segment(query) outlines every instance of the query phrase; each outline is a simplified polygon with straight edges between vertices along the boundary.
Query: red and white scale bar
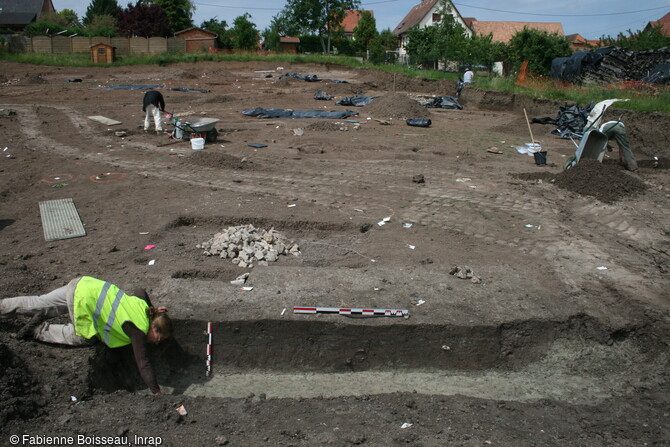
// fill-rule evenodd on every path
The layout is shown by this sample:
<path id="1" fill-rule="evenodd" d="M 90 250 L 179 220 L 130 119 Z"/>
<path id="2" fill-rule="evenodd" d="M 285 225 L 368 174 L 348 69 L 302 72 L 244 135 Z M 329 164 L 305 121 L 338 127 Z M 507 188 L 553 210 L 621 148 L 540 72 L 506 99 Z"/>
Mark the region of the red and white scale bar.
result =
<path id="1" fill-rule="evenodd" d="M 406 309 L 377 309 L 355 308 L 316 307 L 294 307 L 294 313 L 303 313 L 307 314 L 324 313 L 334 313 L 342 315 L 354 315 L 377 316 L 399 316 L 401 317 L 409 315 L 409 311 Z"/>
<path id="2" fill-rule="evenodd" d="M 206 370 L 206 376 L 210 376 L 212 372 L 212 323 L 208 322 L 207 326 L 208 342 L 207 347 Z"/>

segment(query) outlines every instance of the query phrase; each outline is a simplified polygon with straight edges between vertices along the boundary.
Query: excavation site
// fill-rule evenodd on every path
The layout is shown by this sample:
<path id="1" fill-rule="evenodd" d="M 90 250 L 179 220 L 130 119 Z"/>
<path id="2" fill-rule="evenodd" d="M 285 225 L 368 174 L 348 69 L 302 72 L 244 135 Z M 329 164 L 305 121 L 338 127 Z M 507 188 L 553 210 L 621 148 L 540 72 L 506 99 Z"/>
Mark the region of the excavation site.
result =
<path id="1" fill-rule="evenodd" d="M 616 145 L 599 160 L 576 156 L 576 143 L 558 135 L 544 117 L 554 117 L 566 103 L 465 87 L 454 107 L 435 107 L 436 101 L 453 101 L 457 83 L 327 64 L 252 61 L 106 67 L 52 67 L 5 62 L 0 72 L 0 307 L 16 297 L 43 297 L 90 277 L 119 288 L 118 301 L 138 299 L 144 290 L 155 312 L 168 314 L 172 331 L 160 332 L 147 320 L 146 351 L 136 351 L 137 343 L 112 348 L 101 341 L 74 346 L 44 342 L 38 335 L 72 322 L 67 305 L 50 305 L 45 312 L 24 308 L 0 317 L 0 445 L 265 446 L 670 446 L 670 279 L 670 148 L 670 117 L 661 113 L 636 112 L 611 105 L 604 119 L 623 118 L 639 168 L 635 173 L 622 167 Z M 144 131 L 143 99 L 148 86 L 165 97 L 161 131 Z M 83 293 L 79 285 L 68 294 L 76 308 Z"/>

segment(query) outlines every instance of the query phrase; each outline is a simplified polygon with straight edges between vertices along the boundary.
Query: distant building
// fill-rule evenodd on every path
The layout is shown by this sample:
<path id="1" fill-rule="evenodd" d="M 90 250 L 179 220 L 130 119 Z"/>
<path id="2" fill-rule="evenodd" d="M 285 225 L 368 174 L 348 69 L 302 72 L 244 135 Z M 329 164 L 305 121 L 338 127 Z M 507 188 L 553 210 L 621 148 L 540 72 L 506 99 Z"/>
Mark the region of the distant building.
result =
<path id="1" fill-rule="evenodd" d="M 345 10 L 345 16 L 341 24 L 343 30 L 346 38 L 353 39 L 354 29 L 358 26 L 363 10 Z M 368 10 L 369 13 L 374 17 L 374 11 Z"/>
<path id="2" fill-rule="evenodd" d="M 513 35 L 525 28 L 541 30 L 564 36 L 562 24 L 555 22 L 520 22 L 498 21 L 479 21 L 475 18 L 469 17 L 463 17 L 451 1 L 447 1 L 449 15 L 453 17 L 455 22 L 463 27 L 466 35 L 471 38 L 474 33 L 480 36 L 492 35 L 493 42 L 500 42 L 509 43 Z M 437 24 L 443 19 L 440 0 L 422 0 L 419 4 L 413 7 L 393 31 L 398 38 L 398 48 L 399 58 L 402 62 L 407 60 L 406 48 L 409 40 L 407 34 L 410 29 L 416 26 L 423 28 Z"/>
<path id="3" fill-rule="evenodd" d="M 201 28 L 196 27 L 192 27 L 187 29 L 176 32 L 175 36 L 185 40 L 185 52 L 206 52 L 213 51 L 216 47 L 216 40 L 218 36 L 217 34 Z"/>
<path id="4" fill-rule="evenodd" d="M 412 27 L 417 26 L 424 28 L 439 23 L 444 17 L 439 13 L 441 5 L 439 0 L 423 0 L 418 5 L 414 6 L 396 27 L 393 32 L 398 38 L 398 48 L 399 58 L 402 62 L 407 59 L 406 47 L 409 41 L 407 33 Z M 462 25 L 468 36 L 472 36 L 472 31 L 453 4 L 449 1 L 450 7 L 450 13 L 456 22 Z"/>
<path id="5" fill-rule="evenodd" d="M 649 22 L 645 28 L 645 30 L 650 28 L 655 27 L 660 25 L 662 33 L 666 36 L 670 37 L 670 13 L 666 13 L 663 17 L 656 21 Z"/>
<path id="6" fill-rule="evenodd" d="M 470 27 L 478 36 L 485 36 L 491 34 L 493 42 L 498 42 L 509 43 L 514 35 L 518 32 L 522 31 L 526 28 L 542 31 L 545 31 L 550 34 L 557 34 L 560 36 L 564 36 L 562 24 L 557 22 L 527 22 L 505 21 L 479 21 L 475 19 L 468 19 Z"/>
<path id="7" fill-rule="evenodd" d="M 300 43 L 300 39 L 297 37 L 280 37 L 280 49 L 281 53 L 294 54 L 298 54 L 298 47 Z"/>
<path id="8" fill-rule="evenodd" d="M 593 47 L 599 47 L 604 45 L 600 39 L 594 40 L 588 40 L 584 38 L 584 37 L 577 33 L 578 34 L 572 34 L 565 36 L 572 48 L 572 49 L 576 51 L 587 50 Z"/>
<path id="9" fill-rule="evenodd" d="M 51 0 L 0 0 L 0 28 L 6 29 L 10 29 L 17 32 L 22 32 L 30 24 L 36 22 L 39 17 L 48 12 L 56 12 Z"/>

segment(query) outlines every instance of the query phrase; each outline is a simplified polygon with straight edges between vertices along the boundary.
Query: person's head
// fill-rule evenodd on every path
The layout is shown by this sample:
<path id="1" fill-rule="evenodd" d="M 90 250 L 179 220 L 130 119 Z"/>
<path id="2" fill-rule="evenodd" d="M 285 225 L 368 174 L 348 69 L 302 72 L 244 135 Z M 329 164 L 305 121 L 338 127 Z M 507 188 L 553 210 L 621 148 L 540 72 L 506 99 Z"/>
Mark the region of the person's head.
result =
<path id="1" fill-rule="evenodd" d="M 147 343 L 153 344 L 157 344 L 164 340 L 168 339 L 172 334 L 172 323 L 170 318 L 165 311 L 153 315 L 150 320 L 150 326 L 146 336 Z"/>

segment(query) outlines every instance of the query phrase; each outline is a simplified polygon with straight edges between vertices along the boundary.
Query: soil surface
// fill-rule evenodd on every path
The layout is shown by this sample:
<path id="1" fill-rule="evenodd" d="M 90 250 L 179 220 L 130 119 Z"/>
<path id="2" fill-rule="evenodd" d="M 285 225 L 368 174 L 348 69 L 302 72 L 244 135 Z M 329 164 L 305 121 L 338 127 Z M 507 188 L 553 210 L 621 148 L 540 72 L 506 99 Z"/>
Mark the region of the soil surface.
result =
<path id="1" fill-rule="evenodd" d="M 127 290 L 146 287 L 155 305 L 166 306 L 175 322 L 175 336 L 151 352 L 163 394 L 152 396 L 139 377 L 130 351 L 96 345 L 83 348 L 52 346 L 13 337 L 29 317 L 0 320 L 0 445 L 54 445 L 52 436 L 63 445 L 276 446 L 613 446 L 670 445 L 669 309 L 670 229 L 670 115 L 624 111 L 624 119 L 640 169 L 633 174 L 620 167 L 616 148 L 600 163 L 584 160 L 565 172 L 563 166 L 576 151 L 573 142 L 555 137 L 552 127 L 531 123 L 532 137 L 548 153 L 546 166 L 516 149 L 532 141 L 523 111 L 531 117 L 555 116 L 562 103 L 467 88 L 459 100 L 464 110 L 425 109 L 418 103 L 455 92 L 455 84 L 332 65 L 295 64 L 278 67 L 269 62 L 176 64 L 167 66 L 77 68 L 33 66 L 3 62 L 0 72 L 0 298 L 46 293 L 83 274 L 105 279 Z M 200 246 L 225 228 L 246 225 L 279 232 L 299 245 L 301 251 L 247 269 L 219 256 L 206 256 Z M 169 110 L 183 120 L 215 117 L 218 138 L 195 151 L 189 141 L 170 138 L 170 119 L 163 134 L 143 133 L 142 90 L 102 88 L 117 85 L 159 85 Z M 71 198 L 87 235 L 46 242 L 40 202 Z M 241 112 L 256 108 L 358 112 L 348 119 L 258 119 Z M 408 310 L 408 317 L 293 313 L 293 306 Z M 366 107 L 341 107 L 334 102 L 359 93 L 376 98 Z M 213 374 L 206 377 L 207 322 L 213 322 Z M 406 126 L 406 118 L 431 118 L 430 128 Z M 281 76 L 284 72 L 319 76 L 317 83 Z M 230 282 L 248 271 L 246 290 Z M 316 90 L 335 96 L 331 101 L 314 100 Z M 108 126 L 89 117 L 102 116 L 121 123 Z M 623 111 L 612 108 L 604 119 L 617 118 Z"/>

